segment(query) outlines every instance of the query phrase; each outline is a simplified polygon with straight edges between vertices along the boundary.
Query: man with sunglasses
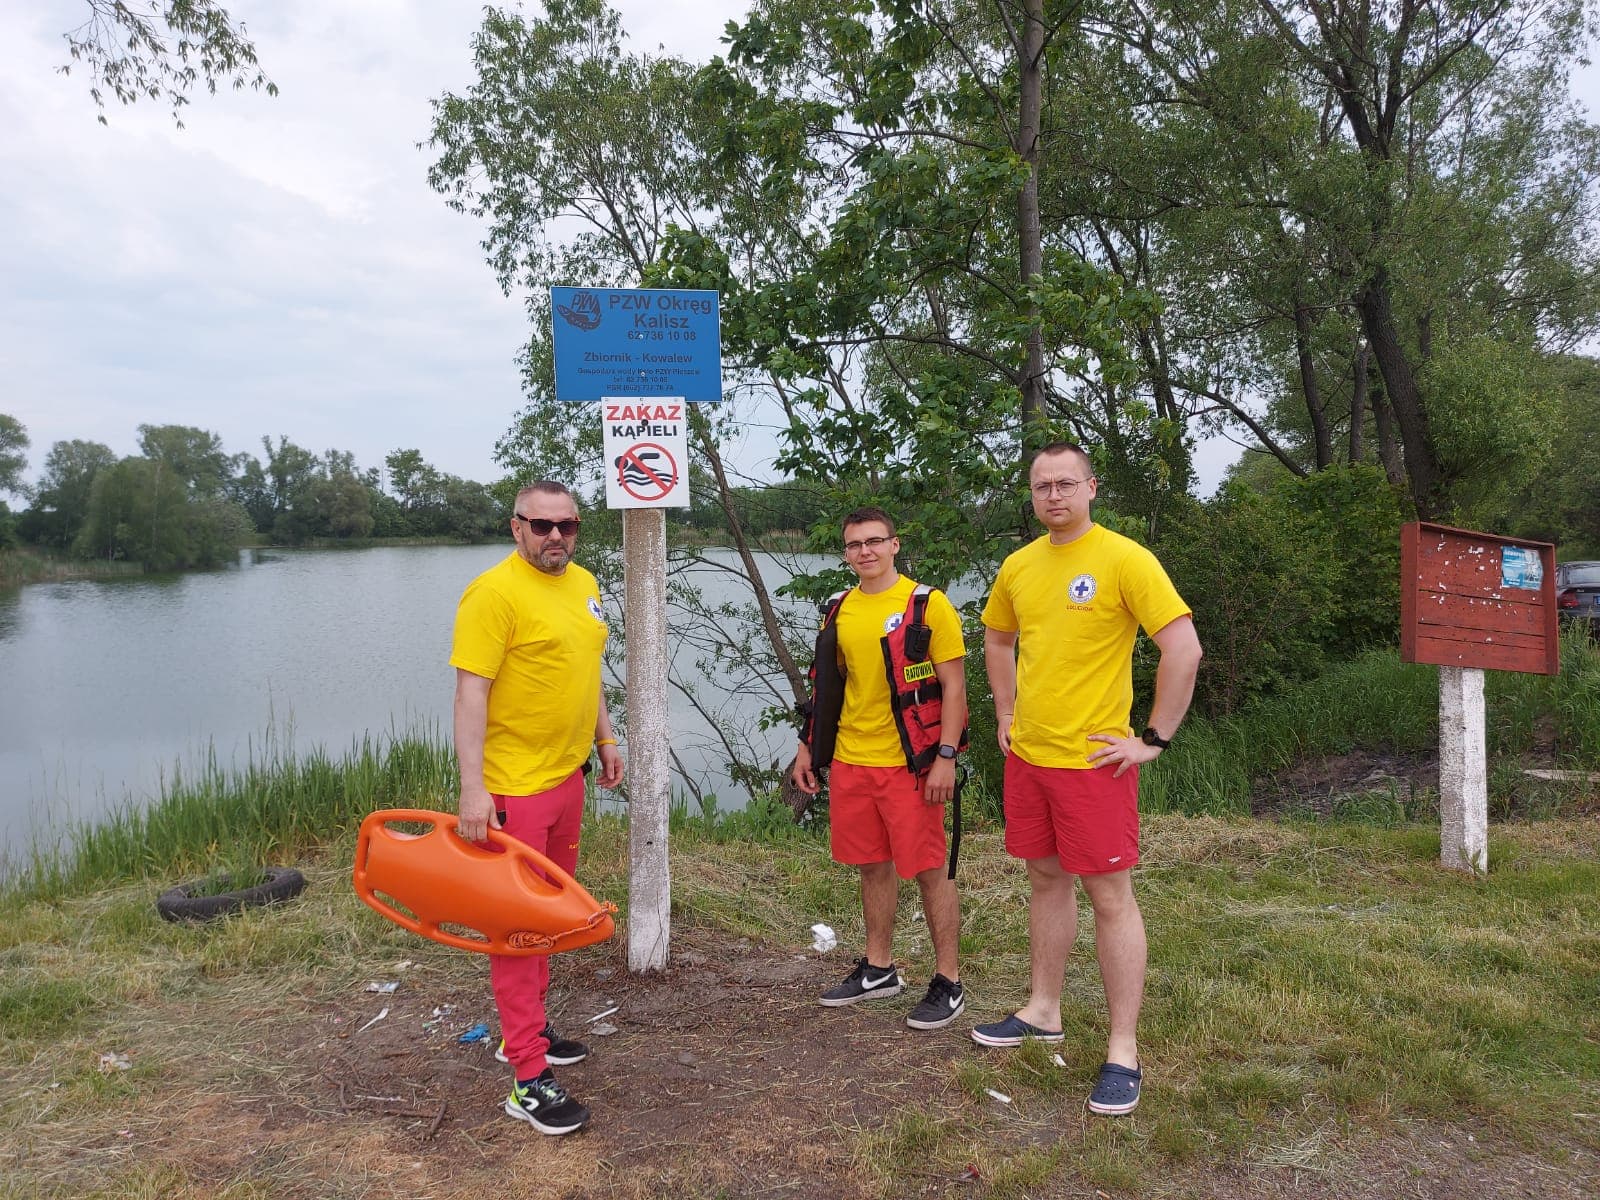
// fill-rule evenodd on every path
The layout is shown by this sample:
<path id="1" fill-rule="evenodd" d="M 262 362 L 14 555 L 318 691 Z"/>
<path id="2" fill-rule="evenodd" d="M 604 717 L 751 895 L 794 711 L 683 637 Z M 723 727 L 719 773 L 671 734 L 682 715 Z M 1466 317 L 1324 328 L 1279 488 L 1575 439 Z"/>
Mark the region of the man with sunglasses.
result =
<path id="1" fill-rule="evenodd" d="M 859 582 L 830 608 L 819 643 L 814 680 L 833 670 L 843 677 L 841 707 L 822 713 L 815 694 L 791 775 L 797 787 L 812 796 L 820 790 L 817 771 L 831 764 L 830 797 L 831 852 L 836 861 L 860 868 L 866 951 L 848 977 L 819 997 L 821 1005 L 834 1007 L 897 996 L 904 988 L 891 953 L 900 878 L 917 880 L 934 951 L 935 971 L 926 994 L 905 1019 L 911 1029 L 936 1030 L 953 1022 L 966 1004 L 958 966 L 959 906 L 955 885 L 944 869 L 946 848 L 944 806 L 955 794 L 957 749 L 964 747 L 966 722 L 963 636 L 959 617 L 945 595 L 899 575 L 894 559 L 900 547 L 891 518 L 878 507 L 852 511 L 843 521 L 844 556 Z"/>
<path id="2" fill-rule="evenodd" d="M 1138 861 L 1137 767 L 1156 758 L 1172 739 L 1189 706 L 1202 653 L 1190 612 L 1153 553 L 1092 521 L 1089 508 L 1098 491 L 1089 456 L 1076 445 L 1058 441 L 1039 450 L 1028 473 L 1033 509 L 1047 533 L 1005 559 L 984 609 L 986 666 L 996 707 L 998 741 L 1006 756 L 1004 790 L 1006 850 L 1026 862 L 1030 886 L 1031 987 L 1026 1005 L 1001 1021 L 976 1026 L 971 1037 L 985 1046 L 1015 1046 L 1030 1038 L 1051 1044 L 1063 1041 L 1061 1006 L 1064 970 L 1077 931 L 1076 883 L 1080 879 L 1094 911 L 1096 948 L 1111 1022 L 1107 1053 L 1087 1106 L 1099 1115 L 1125 1115 L 1138 1104 L 1142 1079 L 1136 1036 L 1146 965 L 1146 932 L 1132 888 L 1131 869 Z M 1132 731 L 1132 649 L 1141 625 L 1161 652 L 1152 706 L 1142 735 Z"/>
<path id="3" fill-rule="evenodd" d="M 599 785 L 613 788 L 622 778 L 623 766 L 601 688 L 601 657 L 608 633 L 595 577 L 571 561 L 581 523 L 572 494 L 560 483 L 541 481 L 520 489 L 510 521 L 516 551 L 469 584 L 458 606 L 450 664 L 455 668 L 454 739 L 460 768 L 459 833 L 469 841 L 483 841 L 487 828 L 499 828 L 542 853 L 570 874 L 575 872 L 584 795 L 584 772 L 593 746 L 599 750 Z M 549 957 L 490 956 L 491 982 L 504 1034 L 499 1057 L 514 1067 L 515 1082 L 504 1111 L 547 1134 L 566 1134 L 586 1125 L 590 1113 L 556 1082 L 550 1064 L 576 1064 L 589 1054 L 584 1044 L 556 1035 L 546 1019 Z"/>

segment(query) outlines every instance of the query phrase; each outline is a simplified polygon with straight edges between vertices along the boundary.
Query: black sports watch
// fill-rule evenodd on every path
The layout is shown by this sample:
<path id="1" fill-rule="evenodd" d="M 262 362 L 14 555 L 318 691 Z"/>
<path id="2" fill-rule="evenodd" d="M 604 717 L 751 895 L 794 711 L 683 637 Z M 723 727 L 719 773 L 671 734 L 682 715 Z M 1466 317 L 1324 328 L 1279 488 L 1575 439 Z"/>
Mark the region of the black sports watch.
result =
<path id="1" fill-rule="evenodd" d="M 1169 748 L 1171 740 L 1162 738 L 1153 726 L 1146 726 L 1139 737 L 1143 743 L 1162 749 Z"/>
<path id="2" fill-rule="evenodd" d="M 958 752 L 957 747 L 949 744 L 941 744 L 938 749 L 938 757 L 942 759 L 954 760 L 957 756 Z"/>

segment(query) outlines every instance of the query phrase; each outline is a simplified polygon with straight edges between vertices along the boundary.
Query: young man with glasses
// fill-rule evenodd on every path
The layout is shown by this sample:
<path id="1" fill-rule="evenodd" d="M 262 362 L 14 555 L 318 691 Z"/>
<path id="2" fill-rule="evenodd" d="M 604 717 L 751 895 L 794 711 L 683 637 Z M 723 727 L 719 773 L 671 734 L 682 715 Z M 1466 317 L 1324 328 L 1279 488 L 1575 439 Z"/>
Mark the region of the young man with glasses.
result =
<path id="1" fill-rule="evenodd" d="M 1026 1005 L 1001 1021 L 976 1026 L 971 1036 L 983 1046 L 1017 1046 L 1029 1037 L 1052 1044 L 1063 1041 L 1061 1002 L 1064 971 L 1077 928 L 1076 882 L 1080 879 L 1094 911 L 1096 948 L 1111 1021 L 1107 1052 L 1088 1106 L 1100 1115 L 1124 1115 L 1137 1106 L 1142 1080 L 1136 1037 L 1146 966 L 1146 935 L 1131 883 L 1131 869 L 1138 861 L 1137 768 L 1163 752 L 1187 711 L 1202 653 L 1190 612 L 1153 553 L 1092 522 L 1089 510 L 1098 488 L 1087 453 L 1071 443 L 1052 443 L 1035 455 L 1029 475 L 1033 509 L 1047 533 L 1005 559 L 984 609 L 986 666 L 996 707 L 998 738 L 1006 757 L 1004 791 L 1006 850 L 1026 862 L 1030 886 L 1031 987 Z M 1152 706 L 1142 735 L 1132 730 L 1132 649 L 1141 625 L 1161 651 Z"/>
<path id="2" fill-rule="evenodd" d="M 516 551 L 468 584 L 458 607 L 450 664 L 455 668 L 454 739 L 460 768 L 459 833 L 468 841 L 483 841 L 487 828 L 499 828 L 542 853 L 570 874 L 575 872 L 584 795 L 584 772 L 593 746 L 598 748 L 601 787 L 615 787 L 624 771 L 601 687 L 601 656 L 608 633 L 595 577 L 571 561 L 581 523 L 572 495 L 562 484 L 542 480 L 519 490 L 510 520 Z M 555 1034 L 546 1018 L 549 957 L 490 955 L 491 983 L 504 1034 L 499 1057 L 513 1065 L 516 1080 L 504 1110 L 547 1134 L 567 1134 L 586 1125 L 590 1113 L 556 1082 L 550 1064 L 573 1064 L 588 1056 L 587 1046 Z"/>
<path id="3" fill-rule="evenodd" d="M 891 953 L 900 879 L 916 878 L 933 945 L 936 969 L 923 1000 L 906 1017 L 907 1026 L 921 1030 L 942 1029 L 959 1015 L 966 1004 L 958 967 L 959 906 L 954 881 L 946 874 L 944 806 L 955 793 L 957 752 L 964 744 L 966 709 L 961 622 L 945 594 L 900 576 L 894 561 L 900 545 L 891 518 L 879 508 L 862 508 L 843 519 L 844 559 L 858 577 L 858 585 L 833 603 L 824 622 L 813 678 L 831 680 L 831 694 L 843 693 L 840 706 L 823 713 L 814 694 L 791 776 L 807 795 L 819 792 L 818 771 L 829 766 L 831 847 L 835 861 L 859 867 L 867 951 L 844 981 L 820 995 L 823 1006 L 841 1006 L 898 995 L 904 988 Z"/>

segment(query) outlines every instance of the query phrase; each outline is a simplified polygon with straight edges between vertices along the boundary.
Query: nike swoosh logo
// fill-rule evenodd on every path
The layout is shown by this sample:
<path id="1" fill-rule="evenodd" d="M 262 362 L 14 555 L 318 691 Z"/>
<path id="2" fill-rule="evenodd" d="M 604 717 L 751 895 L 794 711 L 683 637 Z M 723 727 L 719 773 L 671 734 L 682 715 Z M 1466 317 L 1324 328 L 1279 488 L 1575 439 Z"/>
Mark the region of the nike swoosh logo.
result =
<path id="1" fill-rule="evenodd" d="M 955 997 L 948 998 L 948 1006 L 953 1010 L 959 1006 L 960 1002 L 959 998 Z"/>
<path id="2" fill-rule="evenodd" d="M 864 975 L 862 981 L 863 988 L 870 990 L 882 986 L 894 977 L 891 975 L 885 975 L 875 979 L 868 978 Z"/>

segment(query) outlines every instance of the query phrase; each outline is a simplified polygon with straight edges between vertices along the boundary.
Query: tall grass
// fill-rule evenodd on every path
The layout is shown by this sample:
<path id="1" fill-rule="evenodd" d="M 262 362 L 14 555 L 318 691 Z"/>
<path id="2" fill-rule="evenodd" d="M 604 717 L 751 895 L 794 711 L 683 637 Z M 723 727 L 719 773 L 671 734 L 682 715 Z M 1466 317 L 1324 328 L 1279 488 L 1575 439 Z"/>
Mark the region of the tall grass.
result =
<path id="1" fill-rule="evenodd" d="M 189 779 L 177 774 L 156 801 L 144 808 L 130 801 L 97 822 L 72 829 L 64 846 L 36 847 L 3 891 L 12 900 L 77 893 L 116 881 L 211 869 L 219 864 L 284 862 L 354 824 L 372 810 L 389 807 L 435 807 L 455 790 L 455 762 L 452 748 L 433 735 L 365 735 L 337 760 L 321 748 L 302 756 L 271 739 L 240 768 L 222 767 L 210 756 Z"/>
<path id="2" fill-rule="evenodd" d="M 321 749 L 299 756 L 270 737 L 242 768 L 225 768 L 210 757 L 187 777 L 176 776 L 149 808 L 128 803 L 97 823 L 73 829 L 65 846 L 37 847 L 0 892 L 13 900 L 79 893 L 107 883 L 223 867 L 287 861 L 358 823 L 368 812 L 385 807 L 437 807 L 457 790 L 453 751 L 436 731 L 394 732 L 364 736 L 337 759 Z M 1148 814 L 1247 815 L 1255 783 L 1308 757 L 1346 753 L 1355 749 L 1422 754 L 1437 746 L 1437 669 L 1401 663 L 1393 650 L 1371 652 L 1238 715 L 1217 720 L 1190 717 L 1172 750 L 1144 769 L 1140 805 Z M 1600 649 L 1578 634 L 1563 640 L 1561 673 L 1554 677 L 1488 672 L 1486 681 L 1492 806 L 1501 814 L 1511 809 L 1526 781 L 1504 765 L 1537 747 L 1554 743 L 1557 764 L 1588 769 L 1600 768 Z M 695 811 L 683 800 L 674 809 L 671 828 L 713 840 L 777 841 L 816 832 L 796 830 L 786 806 L 771 798 L 734 812 L 718 813 L 712 800 Z M 999 783 L 975 772 L 965 795 L 969 814 L 999 814 Z M 1346 815 L 1388 821 L 1409 815 L 1397 798 L 1391 803 L 1352 808 Z"/>
<path id="3" fill-rule="evenodd" d="M 16 587 L 28 583 L 83 578 L 102 578 L 142 574 L 143 566 L 135 562 L 74 558 L 41 547 L 20 546 L 0 550 L 0 589 Z"/>
<path id="4" fill-rule="evenodd" d="M 1438 669 L 1401 662 L 1395 649 L 1375 650 L 1230 717 L 1213 720 L 1191 715 L 1172 750 L 1143 770 L 1140 801 L 1146 811 L 1220 815 L 1248 813 L 1252 783 L 1308 757 L 1344 754 L 1357 749 L 1410 754 L 1430 753 L 1438 744 Z M 1523 755 L 1553 740 L 1558 764 L 1588 768 L 1600 767 L 1600 649 L 1578 632 L 1563 636 L 1560 673 L 1554 677 L 1495 671 L 1486 672 L 1487 748 L 1491 761 Z"/>

